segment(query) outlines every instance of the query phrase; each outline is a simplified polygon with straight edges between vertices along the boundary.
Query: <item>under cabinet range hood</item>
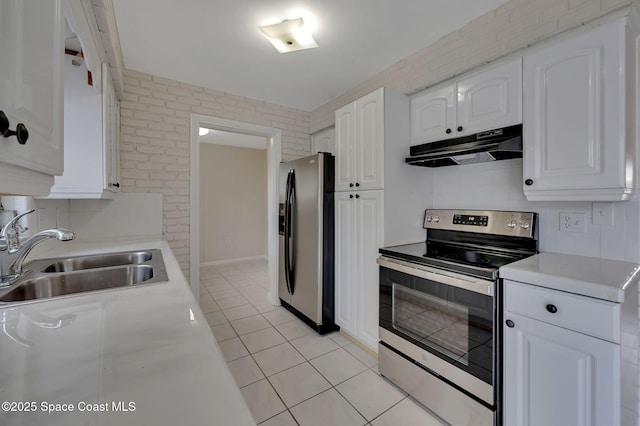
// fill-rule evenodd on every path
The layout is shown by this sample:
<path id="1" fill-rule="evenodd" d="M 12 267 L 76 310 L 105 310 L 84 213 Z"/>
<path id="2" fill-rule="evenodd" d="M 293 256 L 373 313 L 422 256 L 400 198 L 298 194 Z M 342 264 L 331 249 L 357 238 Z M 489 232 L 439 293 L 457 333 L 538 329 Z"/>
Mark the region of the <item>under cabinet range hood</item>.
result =
<path id="1" fill-rule="evenodd" d="M 421 144 L 410 147 L 410 155 L 405 161 L 412 165 L 427 167 L 438 167 L 469 164 L 517 158 L 522 158 L 522 124 L 481 132 L 475 134 L 457 138 Z"/>

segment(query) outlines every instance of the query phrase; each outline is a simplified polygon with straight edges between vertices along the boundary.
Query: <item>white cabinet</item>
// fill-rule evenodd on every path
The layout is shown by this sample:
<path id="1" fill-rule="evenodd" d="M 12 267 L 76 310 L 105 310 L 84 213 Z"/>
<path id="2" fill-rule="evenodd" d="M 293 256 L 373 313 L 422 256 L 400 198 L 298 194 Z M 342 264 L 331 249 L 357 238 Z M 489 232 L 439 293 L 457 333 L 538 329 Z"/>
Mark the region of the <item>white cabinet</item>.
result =
<path id="1" fill-rule="evenodd" d="M 505 424 L 526 426 L 545 425 L 585 425 L 604 426 L 620 424 L 621 388 L 620 304 L 522 283 L 505 280 L 504 333 L 504 392 Z M 554 285 L 554 278 L 548 280 L 549 285 Z M 638 310 L 636 297 L 633 309 Z"/>
<path id="2" fill-rule="evenodd" d="M 522 123 L 522 58 L 518 58 L 485 67 L 465 75 L 458 79 L 414 95 L 411 100 L 411 145 L 415 145 L 469 135 L 483 131 Z"/>
<path id="3" fill-rule="evenodd" d="M 633 189 L 633 170 L 635 162 L 632 156 L 635 134 L 636 75 L 634 50 L 636 37 L 623 19 L 548 44 L 524 56 L 525 91 L 524 96 L 524 192 L 528 200 L 577 201 L 614 201 L 628 199 Z"/>
<path id="4" fill-rule="evenodd" d="M 31 195 L 48 193 L 53 181 L 53 176 L 63 172 L 63 79 L 64 42 L 62 14 L 62 0 L 34 1 L 0 0 L 0 88 L 0 108 L 6 115 L 10 124 L 10 129 L 15 130 L 18 123 L 23 123 L 29 134 L 26 144 L 20 145 L 15 136 L 5 138 L 0 136 L 0 193 L 7 193 Z"/>
<path id="5" fill-rule="evenodd" d="M 335 127 L 329 127 L 311 135 L 311 154 L 315 154 L 321 152 L 327 152 L 335 155 Z"/>
<path id="6" fill-rule="evenodd" d="M 384 149 L 385 89 L 381 88 L 336 111 L 336 132 L 335 151 L 336 157 L 335 180 L 335 191 L 378 189 L 382 189 L 384 182 Z"/>
<path id="7" fill-rule="evenodd" d="M 70 32 L 67 38 L 72 45 L 75 40 L 75 50 L 82 50 L 84 58 L 81 64 L 72 65 L 72 56 L 66 55 L 64 103 L 65 170 L 62 176 L 57 176 L 48 198 L 78 199 L 111 198 L 119 191 L 119 113 L 118 104 L 108 67 L 102 60 L 104 54 L 97 27 L 91 6 L 80 0 L 67 0 L 66 17 Z M 92 78 L 90 83 L 87 75 L 90 70 Z"/>
<path id="8" fill-rule="evenodd" d="M 585 425 L 606 426 L 619 424 L 619 394 L 614 391 L 615 376 L 610 373 L 617 370 L 619 359 L 619 345 L 506 311 L 504 318 L 514 323 L 513 328 L 505 327 L 504 345 L 505 355 L 504 371 L 505 383 L 505 425 L 535 426 L 545 425 L 580 426 Z"/>
<path id="9" fill-rule="evenodd" d="M 378 341 L 378 268 L 376 261 L 379 247 L 383 245 L 383 190 L 368 191 L 335 192 L 335 223 L 336 239 L 335 244 L 336 292 L 335 321 L 342 330 L 377 353 Z"/>
<path id="10" fill-rule="evenodd" d="M 385 88 L 381 88 L 336 111 L 335 230 L 335 321 L 343 331 L 376 353 L 378 342 L 378 266 L 376 262 L 378 251 L 388 237 L 394 241 L 404 236 L 406 229 L 414 226 L 409 208 L 399 210 L 399 206 L 412 206 L 419 197 L 407 189 L 414 177 L 425 182 L 420 177 L 406 172 L 417 170 L 403 163 L 409 151 L 409 97 Z M 394 225 L 392 237 L 385 235 L 385 202 L 384 187 L 391 188 L 390 199 L 398 204 L 386 207 L 392 212 L 391 218 L 402 225 Z M 415 184 L 416 192 L 422 189 L 421 185 Z"/>

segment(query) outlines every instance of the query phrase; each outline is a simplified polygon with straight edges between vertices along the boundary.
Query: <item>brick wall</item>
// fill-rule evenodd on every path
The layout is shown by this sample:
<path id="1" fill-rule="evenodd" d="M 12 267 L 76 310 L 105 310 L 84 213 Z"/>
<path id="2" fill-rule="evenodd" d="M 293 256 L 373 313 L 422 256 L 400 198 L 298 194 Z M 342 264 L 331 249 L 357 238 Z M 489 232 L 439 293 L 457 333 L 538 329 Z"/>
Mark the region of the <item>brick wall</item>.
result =
<path id="1" fill-rule="evenodd" d="M 388 87 L 405 94 L 413 94 L 437 83 L 523 48 L 550 36 L 569 29 L 630 4 L 631 0 L 511 0 L 500 7 L 477 18 L 461 28 L 443 37 L 328 103 L 311 112 L 310 123 L 310 134 L 334 124 L 334 114 L 335 110 L 380 87 Z"/>
<path id="2" fill-rule="evenodd" d="M 123 192 L 163 193 L 163 237 L 168 241 L 180 264 L 185 275 L 189 277 L 190 163 L 190 113 L 194 113 L 282 129 L 282 156 L 284 161 L 310 154 L 309 135 L 309 113 L 202 87 L 194 86 L 147 74 L 125 70 L 124 92 L 121 101 L 121 183 Z"/>

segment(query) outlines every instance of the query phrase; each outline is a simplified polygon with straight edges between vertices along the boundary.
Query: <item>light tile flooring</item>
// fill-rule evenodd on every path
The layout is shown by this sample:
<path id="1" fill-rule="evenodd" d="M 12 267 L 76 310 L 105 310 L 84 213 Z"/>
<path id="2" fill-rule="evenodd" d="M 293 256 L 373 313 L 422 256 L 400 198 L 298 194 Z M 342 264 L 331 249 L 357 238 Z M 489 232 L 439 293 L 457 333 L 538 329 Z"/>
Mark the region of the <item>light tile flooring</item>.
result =
<path id="1" fill-rule="evenodd" d="M 322 337 L 285 309 L 273 306 L 267 300 L 268 278 L 267 263 L 262 259 L 201 268 L 200 304 L 221 350 L 256 422 L 265 426 L 307 425 L 340 426 L 358 425 L 391 426 L 405 425 L 440 426 L 440 422 L 430 415 L 407 395 L 378 374 L 376 358 L 337 332 Z"/>

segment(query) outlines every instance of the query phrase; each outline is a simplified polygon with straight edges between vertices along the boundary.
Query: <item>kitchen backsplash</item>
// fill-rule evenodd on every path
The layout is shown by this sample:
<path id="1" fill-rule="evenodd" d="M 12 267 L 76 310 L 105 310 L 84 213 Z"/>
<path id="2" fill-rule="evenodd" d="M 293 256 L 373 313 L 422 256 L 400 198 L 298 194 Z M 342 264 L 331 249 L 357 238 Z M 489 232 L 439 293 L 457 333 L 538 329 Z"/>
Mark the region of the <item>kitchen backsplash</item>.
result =
<path id="1" fill-rule="evenodd" d="M 539 249 L 543 251 L 582 255 L 636 262 L 640 262 L 640 207 L 637 197 L 629 201 L 611 203 L 613 210 L 613 224 L 593 225 L 592 220 L 592 202 L 530 202 L 525 199 L 522 189 L 522 160 L 508 160 L 498 162 L 424 170 L 426 179 L 432 179 L 432 208 L 462 208 L 531 211 L 539 213 Z M 560 232 L 560 217 L 561 213 L 584 213 L 585 232 Z"/>

